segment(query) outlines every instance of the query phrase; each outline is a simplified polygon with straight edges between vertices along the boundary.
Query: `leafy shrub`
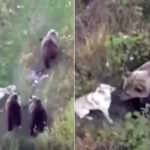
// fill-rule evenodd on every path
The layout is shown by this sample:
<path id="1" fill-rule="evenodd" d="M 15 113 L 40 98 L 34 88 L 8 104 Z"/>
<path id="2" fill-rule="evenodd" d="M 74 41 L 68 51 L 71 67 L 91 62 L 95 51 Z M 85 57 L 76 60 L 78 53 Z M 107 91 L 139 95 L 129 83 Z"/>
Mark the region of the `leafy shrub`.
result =
<path id="1" fill-rule="evenodd" d="M 141 34 L 138 34 L 133 36 L 127 35 L 119 35 L 117 36 L 113 35 L 107 40 L 105 44 L 107 49 L 107 59 L 109 66 L 109 73 L 112 78 L 113 76 L 113 84 L 116 85 L 120 85 L 122 80 L 122 78 L 126 72 L 127 71 L 132 71 L 147 61 L 149 61 L 150 51 L 149 44 L 148 39 L 149 41 L 149 37 L 145 36 Z M 119 81 L 121 82 L 118 82 Z"/>

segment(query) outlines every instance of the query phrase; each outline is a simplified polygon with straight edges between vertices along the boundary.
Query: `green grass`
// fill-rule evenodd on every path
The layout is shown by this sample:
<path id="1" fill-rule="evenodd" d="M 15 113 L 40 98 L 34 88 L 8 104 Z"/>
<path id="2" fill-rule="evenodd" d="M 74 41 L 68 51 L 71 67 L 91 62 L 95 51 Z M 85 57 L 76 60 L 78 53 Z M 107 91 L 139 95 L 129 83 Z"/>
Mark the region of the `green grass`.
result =
<path id="1" fill-rule="evenodd" d="M 5 1 L 1 0 L 0 10 L 2 11 L 1 15 L 0 26 L 0 53 L 1 51 L 0 60 L 0 86 L 5 86 L 9 84 L 14 83 L 16 79 L 16 75 L 14 72 L 19 71 L 14 69 L 17 64 L 18 64 L 18 60 L 22 52 L 29 52 L 33 50 L 35 46 L 40 46 L 39 38 L 42 38 L 49 29 L 52 28 L 56 29 L 60 34 L 61 39 L 65 35 L 73 35 L 73 0 L 65 0 L 61 1 L 57 0 L 53 1 L 54 0 L 32 0 L 30 1 L 22 0 L 23 1 L 15 0 L 12 1 L 10 0 Z"/>
<path id="2" fill-rule="evenodd" d="M 22 100 L 29 100 L 25 98 L 30 94 L 32 94 L 30 85 L 26 81 L 26 77 L 27 73 L 25 64 L 23 61 L 25 55 L 30 53 L 33 54 L 33 52 L 38 50 L 40 46 L 40 39 L 46 34 L 48 30 L 52 28 L 56 29 L 59 33 L 60 39 L 60 45 L 65 56 L 69 56 L 67 58 L 72 59 L 73 49 L 74 27 L 73 0 L 33 0 L 29 1 L 25 0 L 0 0 L 0 69 L 0 87 L 6 86 L 10 84 L 16 84 L 22 97 Z M 36 138 L 32 139 L 24 137 L 17 137 L 15 138 L 12 134 L 11 138 L 7 137 L 3 137 L 0 141 L 0 149 L 3 150 L 26 150 L 24 149 L 33 150 L 42 150 L 40 149 L 46 150 L 58 147 L 59 150 L 62 147 L 72 150 L 74 131 L 74 123 L 73 102 L 69 102 L 66 100 L 70 100 L 72 96 L 71 88 L 67 90 L 68 87 L 72 86 L 73 83 L 71 78 L 72 74 L 68 74 L 70 73 L 73 66 L 72 62 L 68 64 L 68 59 L 66 61 L 64 58 L 64 63 L 61 63 L 57 70 L 52 70 L 61 73 L 51 81 L 47 82 L 43 89 L 40 93 L 40 97 L 45 97 L 48 101 L 49 108 L 57 103 L 61 103 L 62 107 L 66 106 L 64 113 L 58 114 L 54 120 L 54 125 L 52 128 L 52 134 L 49 130 L 45 132 Z M 52 96 L 59 95 L 59 101 L 55 102 L 55 96 L 53 100 L 53 98 L 49 93 L 53 93 Z M 59 104 L 54 111 L 59 109 Z M 55 83 L 56 81 L 56 86 L 52 87 Z M 45 90 L 48 94 L 43 93 Z M 55 91 L 52 92 L 51 89 Z M 71 76 L 68 78 L 66 77 Z"/>

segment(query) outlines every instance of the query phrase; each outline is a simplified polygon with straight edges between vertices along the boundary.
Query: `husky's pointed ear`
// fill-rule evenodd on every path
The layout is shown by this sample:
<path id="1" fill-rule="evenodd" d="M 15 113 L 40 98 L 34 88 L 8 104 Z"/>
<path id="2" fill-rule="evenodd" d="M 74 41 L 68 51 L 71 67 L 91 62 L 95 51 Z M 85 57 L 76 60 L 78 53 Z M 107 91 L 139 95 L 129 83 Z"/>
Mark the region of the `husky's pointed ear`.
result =
<path id="1" fill-rule="evenodd" d="M 114 92 L 116 89 L 116 87 L 111 87 L 111 92 Z"/>
<path id="2" fill-rule="evenodd" d="M 102 89 L 100 88 L 102 87 L 98 86 L 95 91 L 96 92 L 98 92 Z"/>

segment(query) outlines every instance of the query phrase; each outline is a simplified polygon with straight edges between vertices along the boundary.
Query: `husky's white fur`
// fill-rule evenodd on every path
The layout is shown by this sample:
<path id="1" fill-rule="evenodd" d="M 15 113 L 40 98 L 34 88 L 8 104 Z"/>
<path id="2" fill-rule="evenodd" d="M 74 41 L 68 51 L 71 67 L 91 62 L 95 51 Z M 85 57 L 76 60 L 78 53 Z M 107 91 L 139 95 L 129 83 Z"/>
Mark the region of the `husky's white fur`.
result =
<path id="1" fill-rule="evenodd" d="M 115 89 L 115 88 L 107 84 L 100 84 L 95 91 L 88 94 L 77 99 L 75 103 L 75 111 L 76 113 L 81 119 L 86 117 L 89 114 L 90 110 L 100 110 L 104 115 L 110 124 L 113 124 L 113 120 L 111 118 L 109 114 L 109 110 L 111 102 L 111 94 Z"/>

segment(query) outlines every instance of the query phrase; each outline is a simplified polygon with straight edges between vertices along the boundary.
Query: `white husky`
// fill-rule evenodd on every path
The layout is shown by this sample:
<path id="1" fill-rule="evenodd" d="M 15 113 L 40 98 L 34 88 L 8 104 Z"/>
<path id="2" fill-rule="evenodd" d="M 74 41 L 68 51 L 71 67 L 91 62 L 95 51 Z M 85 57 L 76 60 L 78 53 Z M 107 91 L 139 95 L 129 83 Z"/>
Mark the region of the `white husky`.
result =
<path id="1" fill-rule="evenodd" d="M 98 110 L 102 111 L 102 112 L 110 124 L 113 124 L 113 120 L 110 118 L 109 111 L 110 106 L 111 102 L 111 94 L 115 89 L 115 88 L 109 85 L 105 84 L 100 84 L 95 91 L 88 94 L 77 99 L 75 103 L 75 111 L 76 113 L 81 119 L 86 117 L 89 114 L 90 110 Z"/>

